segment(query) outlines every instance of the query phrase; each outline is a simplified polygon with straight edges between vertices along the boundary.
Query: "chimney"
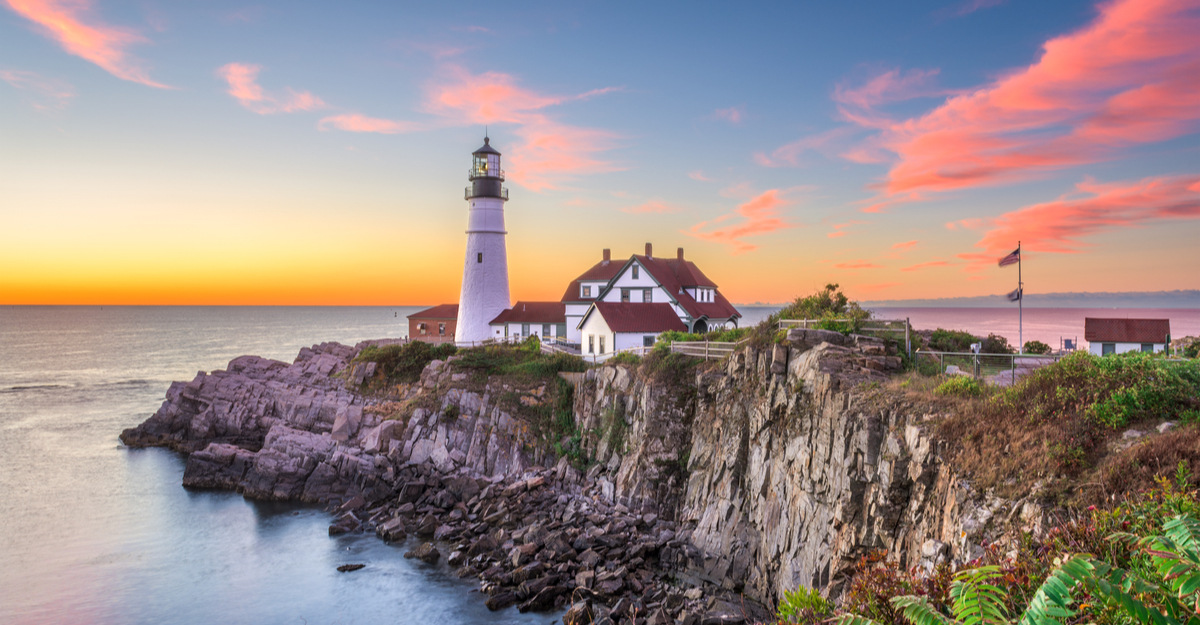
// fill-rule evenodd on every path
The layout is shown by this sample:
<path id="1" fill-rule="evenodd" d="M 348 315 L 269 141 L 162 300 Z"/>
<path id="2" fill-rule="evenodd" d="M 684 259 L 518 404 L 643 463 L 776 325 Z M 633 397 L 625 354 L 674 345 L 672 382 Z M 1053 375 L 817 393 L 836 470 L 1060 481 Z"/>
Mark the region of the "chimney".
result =
<path id="1" fill-rule="evenodd" d="M 603 250 L 603 261 L 607 263 L 611 260 L 611 253 L 610 249 L 606 248 L 604 249 Z"/>
<path id="2" fill-rule="evenodd" d="M 653 258 L 652 251 L 652 244 L 648 242 L 647 242 L 645 246 L 645 256 L 649 258 Z"/>
<path id="3" fill-rule="evenodd" d="M 680 247 L 679 247 L 677 251 L 677 256 L 678 260 L 683 261 L 684 259 L 684 248 Z"/>

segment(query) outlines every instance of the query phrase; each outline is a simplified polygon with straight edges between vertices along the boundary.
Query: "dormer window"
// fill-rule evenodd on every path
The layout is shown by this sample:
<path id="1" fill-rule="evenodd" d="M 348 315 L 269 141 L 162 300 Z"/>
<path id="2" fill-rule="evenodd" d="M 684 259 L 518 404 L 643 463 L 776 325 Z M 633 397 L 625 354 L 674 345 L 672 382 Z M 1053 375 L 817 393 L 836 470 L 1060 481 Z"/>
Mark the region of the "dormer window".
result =
<path id="1" fill-rule="evenodd" d="M 586 298 L 591 297 L 591 285 L 581 285 L 581 296 Z"/>

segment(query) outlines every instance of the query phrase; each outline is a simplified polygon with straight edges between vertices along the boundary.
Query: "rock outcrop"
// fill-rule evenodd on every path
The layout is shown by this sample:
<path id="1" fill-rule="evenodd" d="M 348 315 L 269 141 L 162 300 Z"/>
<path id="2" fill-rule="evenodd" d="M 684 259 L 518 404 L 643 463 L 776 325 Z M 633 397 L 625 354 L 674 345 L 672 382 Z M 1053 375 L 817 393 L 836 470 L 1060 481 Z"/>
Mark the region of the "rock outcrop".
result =
<path id="1" fill-rule="evenodd" d="M 575 423 L 589 466 L 576 468 L 553 454 L 553 445 L 526 414 L 546 408 L 548 385 L 515 387 L 500 379 L 481 379 L 439 360 L 426 367 L 419 380 L 384 399 L 354 391 L 375 373 L 373 364 L 351 362 L 361 348 L 326 343 L 306 349 L 290 364 L 249 356 L 233 360 L 228 368 L 172 385 L 156 415 L 121 436 L 128 446 L 163 445 L 188 454 L 183 484 L 193 487 L 233 489 L 253 498 L 318 502 L 337 508 L 329 532 L 373 531 L 386 541 L 415 540 L 412 557 L 448 563 L 462 574 L 479 576 L 490 608 L 518 605 L 522 610 L 569 609 L 567 619 L 619 620 L 632 615 L 663 621 L 737 618 L 728 614 L 735 596 L 743 619 L 762 615 L 753 600 L 769 605 L 799 584 L 839 595 L 851 563 L 871 549 L 885 549 L 905 567 L 973 557 L 983 541 L 994 542 L 1015 527 L 1037 527 L 1040 507 L 978 494 L 947 465 L 930 423 L 934 417 L 879 389 L 901 362 L 881 340 L 816 330 L 792 330 L 783 344 L 740 350 L 724 361 L 695 368 L 601 366 L 573 378 Z"/>

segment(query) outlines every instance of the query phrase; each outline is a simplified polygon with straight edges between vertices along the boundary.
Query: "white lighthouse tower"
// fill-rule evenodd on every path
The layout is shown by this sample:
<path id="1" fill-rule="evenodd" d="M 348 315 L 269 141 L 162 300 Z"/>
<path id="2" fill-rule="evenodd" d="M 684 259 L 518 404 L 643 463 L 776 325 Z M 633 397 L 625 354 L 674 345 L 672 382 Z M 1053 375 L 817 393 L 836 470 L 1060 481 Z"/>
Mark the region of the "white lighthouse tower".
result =
<path id="1" fill-rule="evenodd" d="M 503 186 L 504 176 L 500 161 L 501 153 L 490 146 L 489 138 L 485 136 L 484 145 L 473 153 L 472 165 L 469 174 L 470 185 L 466 187 L 465 196 L 469 203 L 467 241 L 455 336 L 456 341 L 481 341 L 491 338 L 488 322 L 511 306 L 509 289 L 504 220 L 504 205 L 508 198 L 508 190 Z"/>

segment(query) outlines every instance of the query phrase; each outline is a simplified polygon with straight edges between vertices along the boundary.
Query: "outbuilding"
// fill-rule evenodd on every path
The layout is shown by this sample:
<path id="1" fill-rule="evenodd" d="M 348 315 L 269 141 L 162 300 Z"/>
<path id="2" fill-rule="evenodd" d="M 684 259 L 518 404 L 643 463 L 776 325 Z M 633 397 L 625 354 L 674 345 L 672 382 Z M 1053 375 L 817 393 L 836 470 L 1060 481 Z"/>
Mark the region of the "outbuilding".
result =
<path id="1" fill-rule="evenodd" d="M 1120 354 L 1133 351 L 1150 352 L 1163 352 L 1170 341 L 1170 328 L 1169 319 L 1085 318 L 1085 339 L 1089 344 L 1089 352 L 1094 355 Z"/>
<path id="2" fill-rule="evenodd" d="M 455 340 L 456 326 L 459 306 L 455 304 L 443 304 L 412 314 L 407 317 L 409 325 L 409 339 L 429 342 L 451 342 Z"/>

